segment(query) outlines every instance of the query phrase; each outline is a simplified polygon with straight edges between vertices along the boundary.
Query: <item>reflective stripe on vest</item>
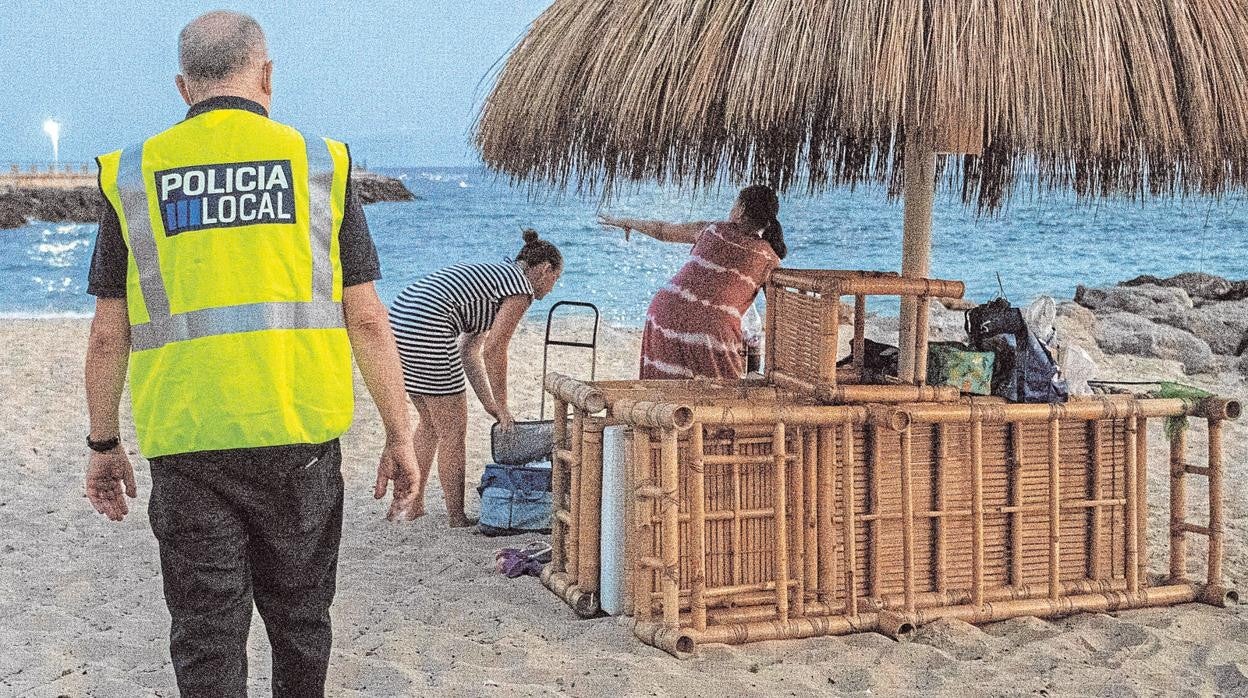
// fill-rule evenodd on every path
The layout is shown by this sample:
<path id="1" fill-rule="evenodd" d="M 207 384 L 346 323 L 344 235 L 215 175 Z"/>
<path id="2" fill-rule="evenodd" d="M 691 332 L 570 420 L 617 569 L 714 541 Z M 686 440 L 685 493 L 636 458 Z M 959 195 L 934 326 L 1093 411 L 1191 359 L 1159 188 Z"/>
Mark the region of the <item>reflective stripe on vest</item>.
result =
<path id="1" fill-rule="evenodd" d="M 319 138 L 309 140 L 305 137 L 307 150 L 312 270 L 312 301 L 269 302 L 207 308 L 176 314 L 172 313 L 167 289 L 161 272 L 158 250 L 142 173 L 142 146 L 124 150 L 120 157 L 117 185 L 124 216 L 129 229 L 129 240 L 149 321 L 131 327 L 131 346 L 134 351 L 155 349 L 171 343 L 211 336 L 274 329 L 333 329 L 345 327 L 341 303 L 333 301 L 333 272 L 331 249 L 333 229 L 332 188 L 334 169 L 332 157 L 324 140 Z"/>

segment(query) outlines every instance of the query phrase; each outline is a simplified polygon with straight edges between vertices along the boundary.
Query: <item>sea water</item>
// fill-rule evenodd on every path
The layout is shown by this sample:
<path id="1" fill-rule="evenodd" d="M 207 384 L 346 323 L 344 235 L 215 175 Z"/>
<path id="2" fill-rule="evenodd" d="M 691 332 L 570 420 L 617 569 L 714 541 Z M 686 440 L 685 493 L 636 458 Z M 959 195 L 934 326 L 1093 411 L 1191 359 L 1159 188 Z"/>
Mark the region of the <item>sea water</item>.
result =
<path id="1" fill-rule="evenodd" d="M 365 209 L 382 264 L 381 297 L 389 303 L 406 284 L 435 269 L 458 261 L 497 261 L 514 255 L 521 245 L 521 229 L 531 226 L 562 248 L 567 270 L 549 298 L 534 304 L 531 315 L 542 319 L 553 301 L 576 300 L 597 304 L 605 321 L 621 326 L 640 326 L 649 299 L 687 260 L 688 246 L 660 243 L 635 233 L 627 243 L 619 230 L 598 227 L 595 216 L 601 210 L 620 216 L 677 221 L 714 220 L 726 216 L 735 192 L 729 188 L 707 194 L 647 186 L 623 192 L 604 205 L 596 198 L 514 187 L 479 168 L 411 168 L 380 171 L 401 178 L 419 198 L 410 202 L 373 204 Z M 1207 198 L 1079 201 L 1069 192 L 1019 193 L 999 215 L 978 217 L 947 192 L 937 196 L 933 229 L 932 276 L 966 281 L 968 298 L 983 302 L 999 293 L 997 273 L 1006 296 L 1019 305 L 1041 294 L 1070 299 L 1077 285 L 1107 285 L 1143 274 L 1167 276 L 1186 271 L 1200 271 L 1238 279 L 1248 277 L 1248 198 L 1238 194 L 1217 200 Z M 902 206 L 877 186 L 860 186 L 853 190 L 835 189 L 814 197 L 793 194 L 782 198 L 780 217 L 789 247 L 788 267 L 896 270 L 900 264 Z M 97 226 L 36 223 L 18 229 L 0 231 L 0 317 L 89 315 L 94 303 L 84 290 Z M 875 307 L 888 313 L 887 303 Z"/>

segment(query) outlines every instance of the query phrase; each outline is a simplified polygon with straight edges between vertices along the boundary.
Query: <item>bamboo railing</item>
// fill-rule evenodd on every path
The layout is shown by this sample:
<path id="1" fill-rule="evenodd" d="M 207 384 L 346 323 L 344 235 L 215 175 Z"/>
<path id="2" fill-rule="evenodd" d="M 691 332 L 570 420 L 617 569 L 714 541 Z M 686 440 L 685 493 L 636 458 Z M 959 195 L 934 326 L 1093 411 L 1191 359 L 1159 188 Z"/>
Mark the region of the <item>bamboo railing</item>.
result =
<path id="1" fill-rule="evenodd" d="M 765 289 L 767 314 L 765 370 L 770 381 L 786 389 L 816 395 L 826 403 L 874 402 L 953 401 L 959 397 L 958 391 L 945 386 L 927 387 L 928 316 L 932 297 L 962 298 L 965 284 L 958 281 L 901 277 L 891 272 L 797 269 L 777 269 L 771 275 Z M 871 295 L 890 295 L 914 301 L 902 306 L 912 312 L 911 325 L 917 328 L 913 338 L 914 365 L 898 377 L 901 385 L 837 385 L 844 382 L 861 383 L 864 372 L 866 297 Z M 843 377 L 837 369 L 840 323 L 840 297 L 852 296 L 855 302 L 851 371 Z"/>
<path id="2" fill-rule="evenodd" d="M 941 617 L 980 623 L 1021 615 L 1052 616 L 1199 601 L 1223 605 L 1237 596 L 1222 580 L 1223 537 L 1221 424 L 1240 415 L 1238 402 L 1215 398 L 1191 401 L 1103 397 L 1053 405 L 1015 405 L 984 397 L 949 403 L 811 405 L 811 397 L 751 385 L 668 381 L 666 385 L 580 384 L 552 374 L 546 385 L 556 396 L 553 553 L 542 580 L 582 616 L 597 613 L 603 427 L 622 424 L 630 430 L 626 610 L 640 639 L 680 657 L 706 642 L 736 643 L 869 631 L 897 636 Z M 1147 438 L 1160 430 L 1163 417 L 1205 420 L 1210 428 L 1203 464 L 1192 464 L 1184 431 L 1170 440 L 1170 575 L 1151 580 L 1147 572 Z M 1208 523 L 1186 520 L 1186 480 L 1192 476 L 1209 479 Z M 1194 534 L 1210 539 L 1202 580 L 1189 575 L 1185 541 Z"/>

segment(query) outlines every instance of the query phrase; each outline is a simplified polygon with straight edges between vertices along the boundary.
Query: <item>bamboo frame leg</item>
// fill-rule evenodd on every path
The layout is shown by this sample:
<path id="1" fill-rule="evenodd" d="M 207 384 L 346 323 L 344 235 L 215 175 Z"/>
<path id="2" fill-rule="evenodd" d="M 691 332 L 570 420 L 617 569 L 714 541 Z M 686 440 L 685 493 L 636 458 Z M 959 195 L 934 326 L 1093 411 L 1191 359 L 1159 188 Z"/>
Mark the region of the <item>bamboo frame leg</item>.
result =
<path id="1" fill-rule="evenodd" d="M 819 495 L 818 500 L 818 557 L 819 589 L 818 600 L 830 607 L 834 603 L 837 572 L 837 555 L 834 526 L 834 517 L 836 502 L 835 495 L 836 439 L 834 429 L 828 426 L 820 426 L 818 430 L 818 471 L 817 475 Z"/>
<path id="2" fill-rule="evenodd" d="M 689 441 L 691 489 L 691 517 L 689 531 L 693 573 L 691 581 L 691 608 L 692 624 L 695 630 L 702 631 L 706 629 L 707 622 L 705 594 L 706 584 L 706 547 L 705 543 L 706 529 L 705 524 L 706 516 L 705 471 L 703 437 L 703 424 L 695 423 L 691 429 Z"/>
<path id="3" fill-rule="evenodd" d="M 731 529 L 732 550 L 731 559 L 731 577 L 733 585 L 739 585 L 743 583 L 743 564 L 742 557 L 746 552 L 745 543 L 742 532 L 742 522 L 740 514 L 742 507 L 742 482 L 741 465 L 739 461 L 734 460 L 731 466 L 733 509 L 733 515 Z"/>
<path id="4" fill-rule="evenodd" d="M 1186 532 L 1183 527 L 1186 519 L 1186 470 L 1185 466 L 1187 421 L 1187 417 L 1182 417 L 1183 424 L 1170 440 L 1170 568 L 1169 582 L 1174 583 L 1184 582 L 1187 578 L 1186 563 Z"/>
<path id="5" fill-rule="evenodd" d="M 814 593 L 820 589 L 818 566 L 819 557 L 818 536 L 818 514 L 823 504 L 818 481 L 818 428 L 810 427 L 803 430 L 804 455 L 802 459 L 805 482 L 804 487 L 806 503 L 803 520 L 803 530 L 805 539 L 804 574 L 804 591 L 814 599 Z"/>
<path id="6" fill-rule="evenodd" d="M 1049 424 L 1049 546 L 1049 599 L 1057 599 L 1061 592 L 1061 572 L 1060 568 L 1061 552 L 1060 523 L 1061 517 L 1060 456 L 1060 422 L 1056 419 L 1050 419 Z M 1130 491 L 1130 482 L 1128 482 L 1128 491 Z"/>
<path id="7" fill-rule="evenodd" d="M 787 503 L 788 491 L 786 474 L 787 466 L 785 439 L 786 430 L 784 422 L 776 423 L 773 435 L 772 447 L 774 462 L 774 489 L 775 493 L 774 512 L 775 532 L 774 575 L 775 579 L 777 614 L 782 622 L 789 620 L 789 566 L 787 516 Z"/>
<path id="8" fill-rule="evenodd" d="M 914 590 L 915 581 L 914 556 L 913 507 L 912 475 L 911 471 L 913 438 L 911 428 L 907 427 L 900 434 L 902 529 L 903 586 L 906 612 L 913 612 L 915 608 Z"/>
<path id="9" fill-rule="evenodd" d="M 934 582 L 935 590 L 939 593 L 947 592 L 947 533 L 944 514 L 946 509 L 946 477 L 950 468 L 949 443 L 949 425 L 942 423 L 936 425 L 937 453 L 937 461 L 935 465 L 935 497 L 934 510 L 942 515 L 933 519 L 934 549 L 935 567 Z"/>
<path id="10" fill-rule="evenodd" d="M 1012 585 L 1018 587 L 1024 585 L 1023 570 L 1023 527 L 1024 505 L 1023 477 L 1025 458 L 1023 448 L 1023 424 L 1016 422 L 1010 425 L 1010 438 L 1012 454 L 1012 470 L 1010 474 L 1011 504 L 1015 508 L 1011 515 L 1010 535 L 1011 539 L 1010 579 Z"/>
<path id="11" fill-rule="evenodd" d="M 642 494 L 644 488 L 652 488 L 656 485 L 652 457 L 650 430 L 640 427 L 634 427 L 634 436 L 635 504 L 634 557 L 630 558 L 632 566 L 634 602 L 634 615 L 638 622 L 648 622 L 652 618 L 654 582 L 654 573 L 651 567 L 643 565 L 643 561 L 655 557 L 653 524 L 656 512 L 656 501 L 653 497 Z"/>
<path id="12" fill-rule="evenodd" d="M 854 433 L 852 424 L 846 422 L 842 427 L 842 496 L 844 509 L 843 514 L 843 549 L 845 596 L 846 602 L 844 614 L 854 619 L 858 616 L 856 528 L 855 511 L 855 470 Z"/>
<path id="13" fill-rule="evenodd" d="M 662 429 L 661 434 L 660 465 L 662 496 L 661 508 L 663 527 L 661 546 L 662 572 L 662 605 L 663 625 L 674 632 L 679 632 L 679 543 L 679 468 L 677 435 L 674 429 Z"/>
<path id="14" fill-rule="evenodd" d="M 825 385 L 836 386 L 837 361 L 838 357 L 839 320 L 840 301 L 838 293 L 833 292 L 824 295 L 824 302 L 829 304 L 821 319 L 822 326 L 821 330 L 822 336 L 820 344 L 822 354 L 819 358 L 818 374 L 820 382 Z"/>
<path id="15" fill-rule="evenodd" d="M 1220 587 L 1222 583 L 1222 566 L 1224 547 L 1224 532 L 1223 507 L 1221 498 L 1223 474 L 1222 451 L 1222 420 L 1210 419 L 1208 423 L 1208 482 L 1209 535 L 1207 569 L 1207 584 L 1211 587 Z"/>
<path id="16" fill-rule="evenodd" d="M 580 512 L 578 518 L 578 554 L 576 582 L 582 592 L 596 594 L 599 590 L 600 562 L 603 460 L 603 423 L 601 419 L 590 417 L 583 419 L 583 434 L 580 452 L 580 490 L 576 504 Z"/>
<path id="17" fill-rule="evenodd" d="M 797 582 L 793 601 L 794 614 L 798 617 L 806 616 L 806 605 L 805 601 L 806 589 L 805 563 L 807 555 L 804 528 L 807 505 L 805 483 L 805 451 L 804 444 L 807 434 L 807 429 L 799 428 L 795 430 L 793 439 L 795 459 L 790 466 L 791 471 L 788 480 L 790 493 L 789 500 L 792 504 L 793 512 L 790 521 L 793 554 L 791 559 L 790 576 Z"/>
<path id="18" fill-rule="evenodd" d="M 1129 592 L 1133 593 L 1139 591 L 1139 537 L 1137 503 L 1138 489 L 1138 475 L 1135 440 L 1136 436 L 1136 422 L 1134 418 L 1127 418 L 1125 422 L 1128 437 L 1125 455 L 1125 480 L 1124 484 L 1126 501 L 1125 521 L 1126 541 L 1126 575 Z"/>
<path id="19" fill-rule="evenodd" d="M 581 454 L 583 442 L 584 411 L 576 407 L 572 422 L 572 456 L 570 466 L 570 485 L 568 506 L 569 520 L 566 549 L 567 558 L 565 562 L 570 582 L 576 584 L 576 575 L 579 570 L 580 507 L 578 503 L 581 495 Z"/>
<path id="20" fill-rule="evenodd" d="M 564 547 L 564 524 L 556 514 L 567 509 L 566 489 L 568 481 L 567 466 L 563 459 L 555 455 L 552 459 L 552 496 L 553 506 L 551 526 L 552 550 L 551 569 L 556 572 L 565 572 L 566 557 Z M 567 449 L 569 445 L 567 429 L 567 403 L 556 396 L 553 405 L 553 435 L 556 451 Z"/>
<path id="21" fill-rule="evenodd" d="M 914 384 L 921 386 L 926 384 L 927 376 L 927 360 L 929 331 L 930 297 L 922 296 L 915 300 L 915 343 Z"/>
<path id="22" fill-rule="evenodd" d="M 1090 542 L 1087 574 L 1090 579 L 1099 580 L 1108 578 L 1105 569 L 1105 562 L 1101 548 L 1104 537 L 1104 518 L 1101 505 L 1099 504 L 1091 508 Z M 1104 473 L 1102 424 L 1098 419 L 1088 422 L 1091 433 L 1092 479 L 1091 498 L 1097 502 L 1102 501 Z"/>
<path id="23" fill-rule="evenodd" d="M 883 521 L 881 516 L 880 493 L 880 470 L 882 466 L 883 452 L 879 428 L 869 424 L 867 432 L 871 443 L 870 453 L 868 489 L 868 511 L 873 517 L 869 522 L 870 535 L 868 539 L 869 551 L 869 564 L 870 596 L 879 597 L 882 593 L 881 554 L 881 542 L 883 531 Z"/>
<path id="24" fill-rule="evenodd" d="M 976 419 L 971 424 L 972 506 L 972 604 L 977 607 L 984 606 L 984 522 L 983 493 L 983 425 L 981 420 Z"/>
<path id="25" fill-rule="evenodd" d="M 1136 529 L 1138 546 L 1137 577 L 1141 586 L 1148 586 L 1147 570 L 1149 561 L 1147 533 L 1148 529 L 1148 435 L 1147 418 L 1141 416 L 1136 418 L 1135 440 L 1137 477 L 1137 493 L 1136 497 L 1137 517 Z"/>

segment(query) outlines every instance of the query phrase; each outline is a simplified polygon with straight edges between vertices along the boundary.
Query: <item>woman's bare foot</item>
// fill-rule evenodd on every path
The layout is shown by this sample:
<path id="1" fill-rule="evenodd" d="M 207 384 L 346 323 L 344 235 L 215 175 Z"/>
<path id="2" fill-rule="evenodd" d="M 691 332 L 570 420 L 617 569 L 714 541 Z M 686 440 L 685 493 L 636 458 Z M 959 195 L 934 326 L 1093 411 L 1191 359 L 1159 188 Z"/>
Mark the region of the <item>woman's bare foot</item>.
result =
<path id="1" fill-rule="evenodd" d="M 451 516 L 449 519 L 449 528 L 463 528 L 470 527 L 477 524 L 477 520 L 468 517 L 464 515 L 457 516 Z"/>

